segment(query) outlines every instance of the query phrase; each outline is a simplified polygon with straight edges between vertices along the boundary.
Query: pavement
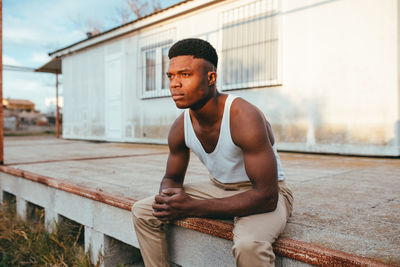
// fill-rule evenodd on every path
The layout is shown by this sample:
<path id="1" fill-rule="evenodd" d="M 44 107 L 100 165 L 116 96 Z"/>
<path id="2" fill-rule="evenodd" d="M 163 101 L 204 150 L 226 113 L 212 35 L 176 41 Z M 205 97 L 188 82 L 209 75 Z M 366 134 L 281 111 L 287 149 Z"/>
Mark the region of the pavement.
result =
<path id="1" fill-rule="evenodd" d="M 308 154 L 280 152 L 280 154 L 288 185 L 292 188 L 295 198 L 294 211 L 282 236 L 309 243 L 400 266 L 400 159 Z M 58 139 L 51 137 L 5 137 L 4 163 L 12 167 L 76 184 L 82 186 L 93 188 L 118 196 L 140 199 L 157 193 L 160 181 L 164 173 L 168 150 L 167 146 L 138 144 L 94 142 Z M 195 155 L 191 155 L 191 159 L 185 179 L 185 183 L 208 181 L 208 172 Z"/>

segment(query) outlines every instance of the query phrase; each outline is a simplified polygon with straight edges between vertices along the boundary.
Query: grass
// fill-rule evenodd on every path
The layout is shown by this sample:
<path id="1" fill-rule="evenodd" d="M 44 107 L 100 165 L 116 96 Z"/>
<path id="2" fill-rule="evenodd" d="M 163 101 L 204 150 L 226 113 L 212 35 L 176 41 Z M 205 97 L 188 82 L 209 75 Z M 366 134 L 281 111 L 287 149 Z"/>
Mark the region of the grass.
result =
<path id="1" fill-rule="evenodd" d="M 43 224 L 44 211 L 37 211 L 37 219 L 29 222 L 23 221 L 15 216 L 15 205 L 11 204 L 0 206 L 0 267 L 11 266 L 78 266 L 80 267 L 93 266 L 90 262 L 90 254 L 85 252 L 83 247 L 79 245 L 81 233 L 83 231 L 82 226 L 76 225 L 66 222 L 56 224 L 54 231 L 50 233 L 46 230 Z M 100 265 L 101 260 L 100 256 L 96 266 Z"/>

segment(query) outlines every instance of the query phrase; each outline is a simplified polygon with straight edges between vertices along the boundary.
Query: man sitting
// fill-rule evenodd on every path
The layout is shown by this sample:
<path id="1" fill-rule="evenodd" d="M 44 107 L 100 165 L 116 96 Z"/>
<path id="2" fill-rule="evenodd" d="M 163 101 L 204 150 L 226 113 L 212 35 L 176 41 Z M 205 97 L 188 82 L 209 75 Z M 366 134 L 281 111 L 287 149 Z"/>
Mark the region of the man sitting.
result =
<path id="1" fill-rule="evenodd" d="M 171 93 L 177 107 L 185 110 L 172 125 L 168 136 L 169 152 L 165 174 L 160 186 L 158 195 L 136 202 L 132 209 L 135 228 L 144 262 L 146 266 L 169 266 L 167 245 L 164 224 L 186 217 L 234 218 L 234 244 L 232 249 L 237 266 L 274 266 L 275 258 L 272 248 L 272 244 L 284 230 L 287 220 L 291 213 L 293 198 L 291 192 L 286 186 L 271 127 L 261 111 L 241 98 L 218 92 L 216 86 L 218 57 L 216 51 L 208 42 L 198 39 L 185 39 L 174 44 L 169 51 L 170 65 L 167 73 Z M 190 149 L 196 154 L 212 175 L 210 182 L 198 184 L 184 184 L 184 177 L 189 161 Z"/>

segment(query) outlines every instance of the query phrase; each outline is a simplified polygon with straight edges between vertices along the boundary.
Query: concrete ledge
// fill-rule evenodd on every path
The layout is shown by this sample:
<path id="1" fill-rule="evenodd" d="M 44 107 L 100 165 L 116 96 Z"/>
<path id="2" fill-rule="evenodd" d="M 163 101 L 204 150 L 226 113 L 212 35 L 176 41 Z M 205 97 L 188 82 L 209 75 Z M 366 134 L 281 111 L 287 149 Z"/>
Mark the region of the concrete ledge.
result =
<path id="1" fill-rule="evenodd" d="M 374 260 L 346 253 L 287 238 L 280 238 L 274 245 L 274 250 L 277 255 L 298 261 L 318 266 L 394 266 Z M 58 180 L 58 179 L 37 174 L 8 166 L 0 166 L 2 172 L 38 183 L 85 198 L 108 204 L 102 208 L 107 208 L 107 206 L 113 206 L 129 212 L 135 200 L 133 199 L 114 195 L 101 191 Z M 224 239 L 229 240 L 233 240 L 233 224 L 227 221 L 215 220 L 200 218 L 189 218 L 175 222 L 175 224 L 181 227 Z M 128 244 L 137 245 L 137 240 L 136 242 L 130 238 L 119 236 L 117 237 Z M 91 226 L 95 223 L 94 219 L 87 222 L 87 225 Z M 127 217 L 123 220 L 129 220 Z M 101 232 L 106 233 L 106 231 Z"/>
<path id="2" fill-rule="evenodd" d="M 343 267 L 366 266 L 374 266 L 378 267 L 389 266 L 395 266 L 388 264 L 382 262 L 371 259 L 358 256 L 340 251 L 318 246 L 312 244 L 291 239 L 287 238 L 279 238 L 274 244 L 274 252 L 279 255 L 292 259 L 303 262 L 318 266 L 339 266 Z"/>
<path id="3" fill-rule="evenodd" d="M 287 238 L 279 238 L 274 244 L 274 252 L 278 255 L 306 263 L 318 266 L 341 266 L 345 267 L 358 266 L 394 266 L 382 262 L 331 249 Z M 233 240 L 233 224 L 229 222 L 208 219 L 200 218 L 188 218 L 176 222 L 175 224 L 182 227 L 229 240 Z"/>
<path id="4" fill-rule="evenodd" d="M 113 159 L 118 158 L 127 158 L 143 156 L 160 155 L 167 154 L 164 152 L 158 152 L 154 153 L 137 154 L 119 155 L 106 156 L 90 157 L 81 157 L 77 158 L 57 159 L 47 160 L 35 161 L 21 162 L 9 163 L 2 165 L 5 166 L 13 166 L 17 165 L 34 164 L 53 163 L 58 162 L 72 161 L 93 160 Z"/>
<path id="5" fill-rule="evenodd" d="M 112 195 L 102 191 L 89 188 L 77 185 L 59 180 L 55 178 L 45 176 L 22 170 L 20 169 L 7 166 L 0 166 L 0 171 L 8 174 L 27 179 L 31 181 L 43 184 L 53 188 L 68 192 L 77 195 L 105 203 L 106 204 L 127 210 L 130 210 L 135 200 L 129 198 Z"/>

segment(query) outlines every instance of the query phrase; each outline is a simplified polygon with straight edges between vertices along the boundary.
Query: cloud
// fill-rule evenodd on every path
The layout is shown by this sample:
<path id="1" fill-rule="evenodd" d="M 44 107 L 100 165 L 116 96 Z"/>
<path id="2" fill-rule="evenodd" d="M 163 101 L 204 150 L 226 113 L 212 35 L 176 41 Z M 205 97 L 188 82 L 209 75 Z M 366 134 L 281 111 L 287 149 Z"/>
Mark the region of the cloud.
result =
<path id="1" fill-rule="evenodd" d="M 56 106 L 56 98 L 54 97 L 47 97 L 49 98 L 45 98 L 45 103 L 46 107 Z M 59 107 L 63 107 L 64 101 L 64 100 L 63 96 L 59 96 L 59 104 L 58 102 Z"/>
<path id="2" fill-rule="evenodd" d="M 4 16 L 3 38 L 5 43 L 9 43 L 15 45 L 32 47 L 33 46 L 40 46 L 44 47 L 46 43 L 53 42 L 62 43 L 63 45 L 85 38 L 83 33 L 78 37 L 76 31 L 66 22 L 67 18 L 63 18 L 58 21 L 54 18 L 48 17 L 46 22 L 44 17 L 29 18 L 29 17 L 22 19 L 11 14 Z"/>
<path id="3" fill-rule="evenodd" d="M 30 29 L 25 29 L 16 27 L 12 28 L 11 27 L 9 28 L 5 28 L 4 31 L 4 40 L 16 44 L 23 44 L 27 42 L 35 42 L 40 39 L 38 34 L 33 31 L 28 30 Z"/>
<path id="4" fill-rule="evenodd" d="M 33 73 L 32 75 L 28 75 L 24 73 L 15 73 L 11 74 L 7 73 L 4 78 L 4 86 L 5 92 L 13 94 L 18 91 L 22 95 L 27 93 L 50 92 L 56 90 L 50 85 L 46 84 L 46 82 L 40 79 L 38 79 L 33 75 L 41 75 L 37 73 Z"/>
<path id="5" fill-rule="evenodd" d="M 38 52 L 40 53 L 33 53 L 32 58 L 32 60 L 36 63 L 43 64 L 47 62 L 52 58 L 50 57 L 49 57 L 47 53 L 43 52 Z"/>
<path id="6" fill-rule="evenodd" d="M 44 101 L 46 97 L 54 97 L 55 93 L 54 77 L 50 77 L 53 75 L 47 74 L 6 71 L 4 72 L 3 89 L 3 94 L 6 99 L 8 97 L 18 99 L 25 99 L 33 101 L 35 104 L 35 109 L 45 110 L 46 106 Z"/>
<path id="7" fill-rule="evenodd" d="M 41 34 L 34 25 L 28 24 L 20 18 L 9 15 L 4 17 L 4 22 L 3 37 L 5 42 L 10 42 L 14 44 L 28 44 L 34 42 L 38 42 L 42 41 Z"/>
<path id="8" fill-rule="evenodd" d="M 85 23 L 87 19 L 98 20 L 107 25 L 107 20 L 106 16 L 113 12 L 113 7 L 124 0 L 114 1 L 104 1 L 100 6 L 97 0 L 90 0 L 80 1 L 76 0 L 60 1 L 55 6 L 54 1 L 44 0 L 37 0 L 35 1 L 7 2 L 4 7 L 3 37 L 5 42 L 10 42 L 14 44 L 42 44 L 48 42 L 55 42 L 59 43 L 63 46 L 70 44 L 85 38 L 85 32 L 76 25 L 74 18 L 80 18 L 80 22 Z M 82 31 L 78 36 L 76 30 Z M 49 12 L 42 12 L 45 10 Z"/>
<path id="9" fill-rule="evenodd" d="M 6 65 L 21 66 L 21 64 L 15 59 L 14 58 L 7 55 L 3 55 L 3 64 Z"/>

